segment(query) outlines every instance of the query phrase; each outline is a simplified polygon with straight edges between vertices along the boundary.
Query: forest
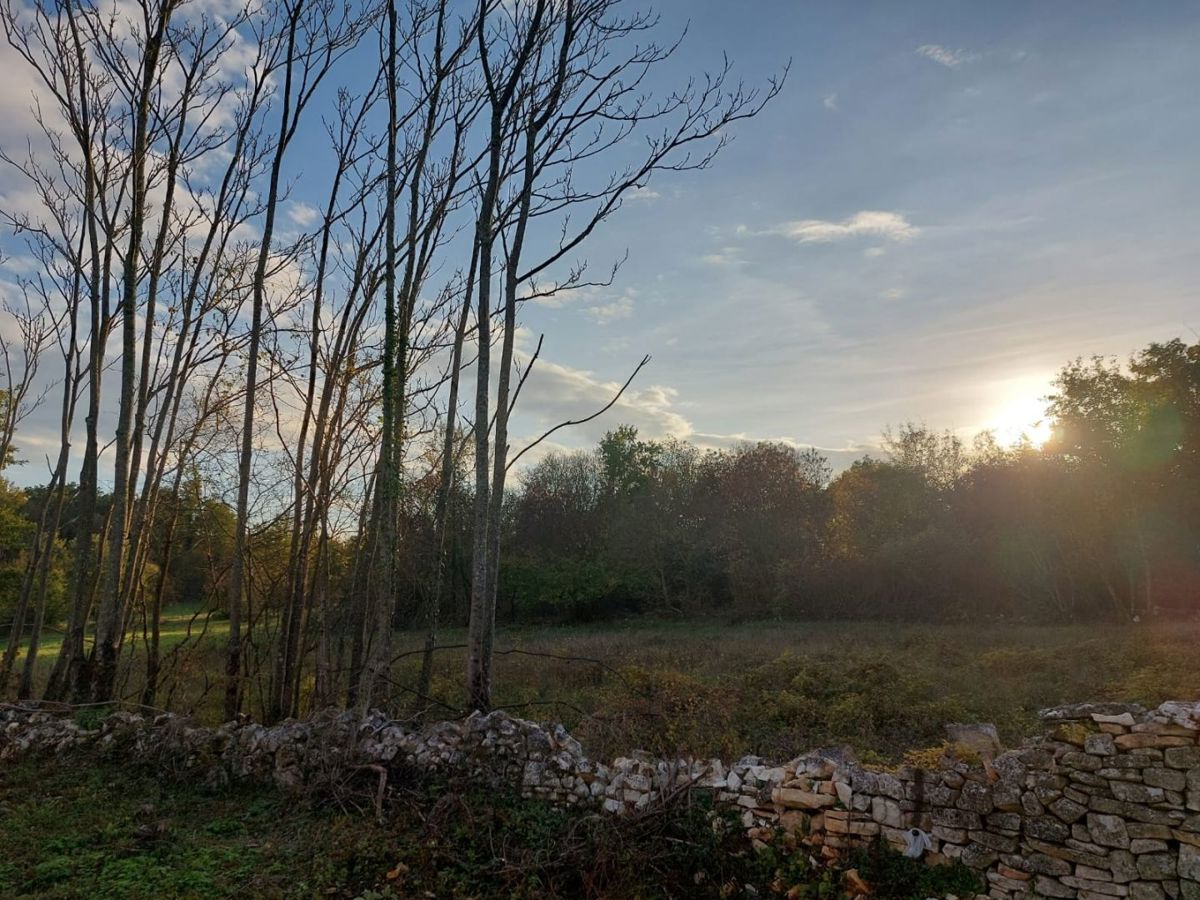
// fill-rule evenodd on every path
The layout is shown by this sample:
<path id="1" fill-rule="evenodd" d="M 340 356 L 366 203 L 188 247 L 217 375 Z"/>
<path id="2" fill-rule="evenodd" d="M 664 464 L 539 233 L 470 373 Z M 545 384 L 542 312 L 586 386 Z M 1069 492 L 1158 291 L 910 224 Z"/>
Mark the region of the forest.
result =
<path id="1" fill-rule="evenodd" d="M 289 0 L 259 6 L 142 0 L 117 6 L 4 1 L 0 25 L 37 91 L 35 135 L 0 156 L 23 187 L 0 209 L 16 290 L 6 292 L 0 418 L 0 616 L 5 632 L 0 694 L 82 703 L 113 702 L 137 669 L 137 702 L 162 705 L 165 668 L 219 690 L 226 719 L 248 705 L 271 721 L 330 704 L 361 706 L 427 701 L 443 630 L 466 627 L 464 687 L 468 708 L 490 708 L 497 623 L 586 623 L 632 616 L 933 621 L 1133 622 L 1198 613 L 1200 343 L 1154 342 L 1125 362 L 1086 357 L 1064 366 L 1046 403 L 1051 439 L 1008 446 L 907 423 L 886 432 L 878 451 L 835 474 L 819 450 L 770 441 L 707 450 L 682 440 L 644 439 L 611 410 L 649 360 L 618 374 L 609 401 L 521 440 L 509 428 L 544 346 L 519 327 L 526 303 L 612 286 L 622 260 L 588 264 L 588 239 L 652 181 L 701 174 L 784 87 L 788 63 L 758 86 L 739 81 L 730 62 L 678 77 L 679 30 L 613 0 L 503 2 Z M 190 637 L 220 623 L 221 654 L 189 661 L 164 633 L 183 608 Z M 592 452 L 553 449 L 566 429 L 609 414 L 615 424 Z M 394 663 L 419 654 L 413 679 L 397 683 Z M 652 89 L 651 72 L 677 75 L 674 89 Z M 398 633 L 420 634 L 421 650 L 398 650 Z M 300 186 L 321 202 L 298 207 L 289 199 Z"/>

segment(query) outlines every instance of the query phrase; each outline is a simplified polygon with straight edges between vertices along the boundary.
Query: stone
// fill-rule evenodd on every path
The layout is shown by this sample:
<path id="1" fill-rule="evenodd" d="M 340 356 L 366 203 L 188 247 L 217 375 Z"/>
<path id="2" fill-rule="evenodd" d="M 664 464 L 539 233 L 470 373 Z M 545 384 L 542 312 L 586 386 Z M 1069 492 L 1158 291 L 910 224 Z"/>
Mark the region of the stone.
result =
<path id="1" fill-rule="evenodd" d="M 1166 895 L 1162 889 L 1158 884 L 1146 882 L 1138 882 L 1130 885 L 1130 895 L 1131 900 L 1166 900 Z"/>
<path id="2" fill-rule="evenodd" d="M 1029 853 L 1018 859 L 1031 873 L 1057 876 L 1071 873 L 1072 867 L 1069 861 L 1041 853 Z M 1017 858 L 1009 862 L 1018 862 Z"/>
<path id="3" fill-rule="evenodd" d="M 1132 733 L 1114 736 L 1114 742 L 1119 749 L 1126 750 L 1145 748 L 1181 748 L 1194 749 L 1187 745 L 1194 744 L 1194 738 L 1188 738 L 1177 736 L 1159 735 L 1140 733 Z"/>
<path id="4" fill-rule="evenodd" d="M 1134 724 L 1134 716 L 1141 717 L 1146 711 L 1142 705 L 1107 702 L 1088 702 L 1041 709 L 1038 717 L 1047 722 L 1072 721 L 1112 721 L 1120 717 L 1124 721 L 1127 716 L 1130 725 Z"/>
<path id="5" fill-rule="evenodd" d="M 982 821 L 979 814 L 971 811 L 946 808 L 935 808 L 932 812 L 932 820 L 935 825 L 939 825 L 962 829 L 978 829 L 982 827 Z"/>
<path id="6" fill-rule="evenodd" d="M 1175 856 L 1165 853 L 1141 855 L 1137 859 L 1137 866 L 1140 877 L 1146 880 L 1163 880 L 1175 878 L 1177 871 L 1177 864 Z"/>
<path id="7" fill-rule="evenodd" d="M 1012 853 L 1016 851 L 1018 844 L 1016 837 L 1002 835 L 982 830 L 968 832 L 970 840 L 990 849 L 1006 853 Z"/>
<path id="8" fill-rule="evenodd" d="M 1091 718 L 1095 722 L 1100 725 L 1116 726 L 1126 728 L 1130 728 L 1136 724 L 1135 720 L 1132 714 L 1127 712 L 1116 715 L 1111 715 L 1093 714 Z"/>
<path id="9" fill-rule="evenodd" d="M 1132 820 L 1154 824 L 1171 825 L 1180 822 L 1183 818 L 1183 814 L 1177 811 L 1161 810 L 1130 802 L 1094 796 L 1089 803 L 1090 808 L 1098 812 L 1109 814 Z"/>
<path id="10" fill-rule="evenodd" d="M 1188 788 L 1188 778 L 1185 773 L 1175 769 L 1157 768 L 1149 768 L 1143 771 L 1143 781 L 1147 785 L 1173 791 L 1182 791 Z M 1195 789 L 1200 790 L 1200 770 L 1198 768 Z"/>
<path id="11" fill-rule="evenodd" d="M 1105 733 L 1099 733 L 1086 736 L 1084 742 L 1084 749 L 1087 754 L 1098 756 L 1113 756 L 1118 752 L 1112 736 Z"/>
<path id="12" fill-rule="evenodd" d="M 986 869 L 998 860 L 999 856 L 995 851 L 981 844 L 973 842 L 966 846 L 959 857 L 964 864 L 975 869 Z"/>
<path id="13" fill-rule="evenodd" d="M 1130 852 L 1136 855 L 1165 852 L 1168 850 L 1168 846 L 1164 841 L 1156 839 L 1131 839 Z"/>
<path id="14" fill-rule="evenodd" d="M 1048 805 L 1050 809 L 1059 819 L 1069 824 L 1076 822 L 1087 813 L 1087 807 L 1062 796 Z"/>
<path id="15" fill-rule="evenodd" d="M 1127 849 L 1131 842 L 1124 821 L 1117 816 L 1094 813 L 1088 813 L 1087 818 L 1087 825 L 1093 841 L 1099 845 Z"/>
<path id="16" fill-rule="evenodd" d="M 1122 801 L 1137 803 L 1157 803 L 1161 802 L 1166 798 L 1163 789 L 1159 787 L 1154 787 L 1123 781 L 1113 781 L 1110 786 L 1115 798 Z"/>
<path id="17" fill-rule="evenodd" d="M 968 840 L 968 833 L 965 829 L 961 829 L 938 825 L 934 825 L 931 831 L 932 835 L 940 840 L 958 844 L 965 844 Z"/>
<path id="18" fill-rule="evenodd" d="M 1024 829 L 1026 834 L 1037 839 L 1053 843 L 1064 841 L 1070 836 L 1070 830 L 1066 825 L 1057 819 L 1047 816 L 1036 816 L 1028 819 L 1025 823 Z"/>
<path id="19" fill-rule="evenodd" d="M 989 829 L 1002 832 L 1008 832 L 1015 834 L 1019 832 L 1022 821 L 1020 816 L 1014 813 L 1004 812 L 993 812 L 986 817 L 986 824 Z"/>
<path id="20" fill-rule="evenodd" d="M 1013 780 L 1003 779 L 992 785 L 993 801 L 996 807 L 1001 810 L 1014 813 L 1021 810 L 1021 784 Z"/>
<path id="21" fill-rule="evenodd" d="M 1075 876 L 1064 876 L 1060 879 L 1065 886 L 1079 889 L 1081 897 L 1085 894 L 1096 895 L 1103 897 L 1123 897 L 1128 895 L 1128 888 L 1122 885 L 1117 885 L 1107 881 L 1095 881 Z"/>
<path id="22" fill-rule="evenodd" d="M 896 801 L 883 797 L 872 797 L 871 816 L 875 821 L 893 828 L 898 828 L 902 826 L 902 816 L 900 808 Z"/>
<path id="23" fill-rule="evenodd" d="M 1178 875 L 1183 879 L 1200 882 L 1200 847 L 1185 843 L 1180 845 L 1180 850 L 1178 860 Z"/>
<path id="24" fill-rule="evenodd" d="M 770 793 L 771 801 L 786 808 L 797 809 L 816 809 L 834 806 L 837 802 L 835 797 L 797 789 L 783 788 L 774 788 Z"/>
<path id="25" fill-rule="evenodd" d="M 1069 752 L 1062 756 L 1062 763 L 1069 768 L 1084 771 L 1097 771 L 1102 767 L 1103 761 L 1101 757 L 1087 753 Z"/>
<path id="26" fill-rule="evenodd" d="M 1195 731 L 1200 731 L 1200 701 L 1189 702 L 1175 701 L 1167 701 L 1160 705 L 1156 711 L 1159 715 L 1177 724 Z"/>
<path id="27" fill-rule="evenodd" d="M 958 808 L 973 811 L 982 815 L 989 813 L 993 810 L 994 805 L 991 787 L 975 782 L 966 782 L 963 787 L 957 803 Z"/>
<path id="28" fill-rule="evenodd" d="M 1076 893 L 1075 889 L 1067 886 L 1057 878 L 1044 875 L 1040 875 L 1035 879 L 1034 886 L 1036 894 L 1043 897 L 1056 898 L 1076 898 Z"/>
<path id="29" fill-rule="evenodd" d="M 1044 806 L 1034 793 L 1030 791 L 1026 791 L 1021 796 L 1021 806 L 1022 810 L 1026 815 L 1033 816 L 1042 815 L 1044 812 Z"/>
<path id="30" fill-rule="evenodd" d="M 1135 881 L 1138 877 L 1138 871 L 1134 854 L 1130 851 L 1115 849 L 1109 853 L 1109 867 L 1113 882 L 1124 883 Z"/>
<path id="31" fill-rule="evenodd" d="M 1172 838 L 1172 830 L 1166 826 L 1154 824 L 1132 822 L 1127 824 L 1127 828 L 1128 832 L 1132 838 L 1168 840 Z"/>
<path id="32" fill-rule="evenodd" d="M 835 791 L 839 802 L 844 806 L 848 808 L 852 806 L 853 795 L 852 788 L 848 783 L 842 782 L 835 782 Z"/>

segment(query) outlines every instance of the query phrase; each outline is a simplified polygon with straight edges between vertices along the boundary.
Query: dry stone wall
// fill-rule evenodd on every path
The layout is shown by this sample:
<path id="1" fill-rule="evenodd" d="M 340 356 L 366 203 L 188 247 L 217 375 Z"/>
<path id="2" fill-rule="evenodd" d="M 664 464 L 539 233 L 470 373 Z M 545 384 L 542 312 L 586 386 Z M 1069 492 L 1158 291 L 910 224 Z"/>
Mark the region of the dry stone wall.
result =
<path id="1" fill-rule="evenodd" d="M 606 765 L 591 760 L 562 726 L 543 726 L 496 712 L 411 732 L 376 712 L 364 717 L 336 711 L 271 727 L 246 723 L 203 729 L 169 714 L 152 719 L 125 712 L 114 713 L 93 730 L 46 712 L 9 708 L 0 712 L 0 760 L 85 749 L 191 770 L 215 783 L 240 778 L 271 779 L 284 789 L 297 790 L 361 767 L 415 767 L 511 786 L 555 804 L 592 806 L 616 814 L 636 813 L 681 792 L 709 791 L 720 805 L 736 810 L 754 842 L 770 842 L 784 833 L 803 850 L 830 860 L 880 838 L 933 864 L 959 859 L 986 878 L 987 897 L 1164 900 L 1200 900 L 1200 702 L 1171 702 L 1150 711 L 1134 705 L 1084 704 L 1043 711 L 1049 733 L 1014 750 L 993 754 L 987 728 L 951 730 L 976 749 L 951 748 L 922 767 L 907 766 L 887 771 L 860 766 L 846 750 L 815 751 L 778 766 L 750 756 L 728 766 L 719 760 L 661 759 L 637 752 Z"/>

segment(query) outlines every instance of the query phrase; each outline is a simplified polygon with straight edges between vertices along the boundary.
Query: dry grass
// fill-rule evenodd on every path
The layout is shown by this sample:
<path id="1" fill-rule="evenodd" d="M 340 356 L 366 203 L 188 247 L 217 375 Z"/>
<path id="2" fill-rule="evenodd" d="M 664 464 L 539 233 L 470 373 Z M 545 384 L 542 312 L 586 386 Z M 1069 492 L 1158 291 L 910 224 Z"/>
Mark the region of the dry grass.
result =
<path id="1" fill-rule="evenodd" d="M 977 627 L 856 623 L 754 622 L 730 626 L 715 622 L 633 622 L 586 626 L 500 629 L 495 672 L 495 703 L 527 718 L 563 721 L 595 756 L 605 758 L 639 748 L 665 754 L 686 753 L 734 758 L 748 752 L 781 759 L 822 744 L 850 744 L 862 754 L 896 760 L 908 749 L 935 745 L 944 738 L 942 725 L 951 721 L 993 721 L 1009 744 L 1036 729 L 1038 708 L 1072 701 L 1110 699 L 1156 704 L 1164 699 L 1200 697 L 1200 624 L 1048 627 L 988 624 Z M 165 626 L 164 647 L 184 642 L 167 679 L 171 707 L 212 722 L 218 716 L 225 622 L 212 621 L 204 638 L 184 638 L 191 611 L 174 611 Z M 443 704 L 433 714 L 449 716 L 462 710 L 465 633 L 453 629 L 442 634 L 431 693 Z M 396 634 L 398 659 L 392 676 L 398 685 L 416 682 L 422 634 Z M 135 700 L 140 690 L 140 651 L 135 644 L 124 693 Z M 407 708 L 413 698 L 397 690 L 396 710 Z M 251 685 L 251 712 L 255 712 L 256 685 Z"/>

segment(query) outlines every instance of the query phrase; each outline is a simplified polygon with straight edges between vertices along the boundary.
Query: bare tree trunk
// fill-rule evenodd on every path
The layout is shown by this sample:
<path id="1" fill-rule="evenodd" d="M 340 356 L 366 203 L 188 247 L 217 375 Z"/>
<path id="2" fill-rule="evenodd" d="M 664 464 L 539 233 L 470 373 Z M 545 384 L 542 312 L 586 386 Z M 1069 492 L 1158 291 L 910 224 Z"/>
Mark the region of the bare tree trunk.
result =
<path id="1" fill-rule="evenodd" d="M 440 621 L 442 593 L 446 578 L 447 562 L 447 545 L 452 524 L 449 511 L 455 485 L 457 448 L 456 429 L 458 400 L 463 348 L 472 305 L 474 287 L 477 275 L 479 249 L 476 244 L 473 249 L 459 317 L 455 332 L 450 369 L 450 382 L 441 458 L 440 476 L 434 526 L 438 539 L 435 563 L 434 588 L 427 609 L 426 635 L 417 687 L 416 703 L 421 704 L 430 696 L 434 653 Z"/>

